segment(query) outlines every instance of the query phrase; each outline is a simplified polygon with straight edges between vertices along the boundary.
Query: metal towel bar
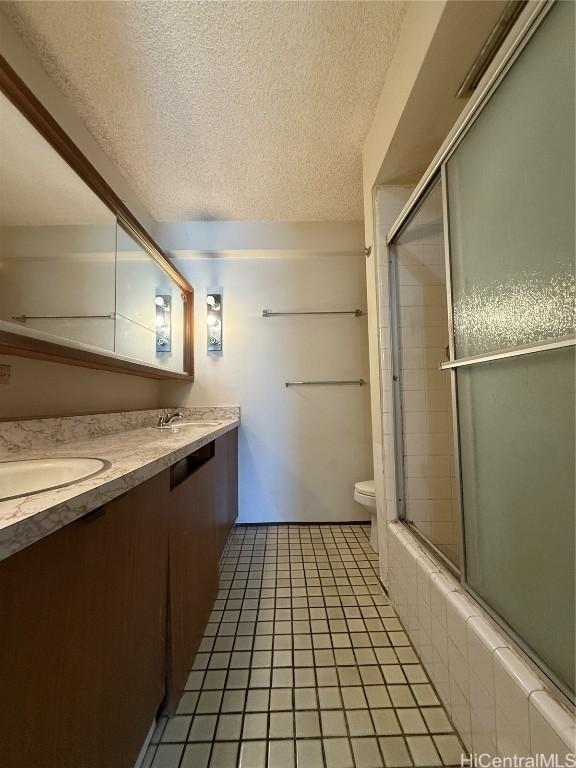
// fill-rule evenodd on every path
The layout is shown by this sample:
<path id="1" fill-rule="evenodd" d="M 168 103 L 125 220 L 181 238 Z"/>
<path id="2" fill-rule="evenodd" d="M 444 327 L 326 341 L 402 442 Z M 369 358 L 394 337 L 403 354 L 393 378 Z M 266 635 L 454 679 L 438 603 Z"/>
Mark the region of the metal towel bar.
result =
<path id="1" fill-rule="evenodd" d="M 114 319 L 114 313 L 110 313 L 105 315 L 89 315 L 91 314 L 83 315 L 59 316 L 55 315 L 47 316 L 35 316 L 23 314 L 18 316 L 12 316 L 12 320 L 24 322 L 28 320 L 47 319 L 52 320 L 75 319 Z"/>
<path id="2" fill-rule="evenodd" d="M 285 384 L 286 387 L 306 385 L 352 385 L 363 386 L 367 384 L 368 382 L 362 379 L 356 380 L 325 380 L 303 381 L 286 381 Z"/>
<path id="3" fill-rule="evenodd" d="M 156 333 L 156 328 L 150 328 L 127 316 L 120 313 L 110 313 L 105 315 L 98 315 L 94 314 L 61 316 L 54 315 L 46 316 L 35 316 L 23 314 L 18 316 L 12 316 L 12 320 L 25 323 L 30 320 L 48 320 L 99 319 L 114 320 L 118 318 L 121 318 L 139 327 L 152 333 Z"/>
<path id="4" fill-rule="evenodd" d="M 288 311 L 274 312 L 265 308 L 262 312 L 262 317 L 285 316 L 312 315 L 352 315 L 356 317 L 360 317 L 364 314 L 363 310 L 359 309 L 340 311 Z"/>

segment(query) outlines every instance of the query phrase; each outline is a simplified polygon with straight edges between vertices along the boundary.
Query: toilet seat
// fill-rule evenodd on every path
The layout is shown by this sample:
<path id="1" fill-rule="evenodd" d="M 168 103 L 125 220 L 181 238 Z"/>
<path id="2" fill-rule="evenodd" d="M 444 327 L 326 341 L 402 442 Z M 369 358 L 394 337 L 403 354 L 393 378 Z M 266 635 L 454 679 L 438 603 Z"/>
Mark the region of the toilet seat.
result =
<path id="1" fill-rule="evenodd" d="M 370 509 L 370 545 L 377 554 L 379 550 L 377 511 L 376 505 L 375 482 L 373 480 L 355 482 L 354 497 L 355 501 L 365 507 Z"/>
<path id="2" fill-rule="evenodd" d="M 375 484 L 373 479 L 366 481 L 360 481 L 355 484 L 354 497 L 356 502 L 370 508 L 375 509 L 376 507 Z"/>

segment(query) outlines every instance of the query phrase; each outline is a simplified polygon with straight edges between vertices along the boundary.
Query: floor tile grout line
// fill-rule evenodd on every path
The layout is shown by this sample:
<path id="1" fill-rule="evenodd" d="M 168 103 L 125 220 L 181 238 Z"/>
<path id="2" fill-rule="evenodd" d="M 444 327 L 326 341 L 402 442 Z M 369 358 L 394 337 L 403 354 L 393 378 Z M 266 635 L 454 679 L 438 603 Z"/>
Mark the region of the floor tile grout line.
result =
<path id="1" fill-rule="evenodd" d="M 349 745 L 350 753 L 351 754 L 354 767 L 356 768 L 356 761 L 352 745 L 350 729 L 344 706 L 344 701 L 342 695 L 342 691 L 340 683 L 340 678 L 335 664 L 335 672 L 340 700 L 342 704 L 342 712 Z M 322 715 L 320 711 L 320 729 L 323 737 Z M 332 648 L 332 652 L 334 657 L 332 634 L 330 632 L 330 640 Z M 334 576 L 334 571 L 332 566 L 332 562 L 329 558 L 330 570 Z M 327 765 L 327 757 L 325 753 L 325 760 Z M 326 606 L 325 599 L 324 601 Z"/>
<path id="2" fill-rule="evenodd" d="M 272 685 L 272 667 L 271 667 L 268 691 L 268 706 L 265 712 L 266 722 L 266 729 L 264 738 L 266 742 L 265 751 L 265 765 L 268 765 L 269 761 L 270 739 L 269 735 L 270 731 L 271 718 L 270 715 L 271 711 Z M 259 607 L 254 628 L 254 639 L 253 646 L 255 646 L 257 634 L 258 618 L 260 611 L 260 606 L 262 599 L 262 588 L 261 588 L 258 600 Z M 269 532 L 267 526 L 266 530 L 265 541 L 265 554 L 268 550 L 268 544 Z M 276 599 L 276 577 L 274 580 L 274 611 L 275 613 Z M 274 641 L 272 638 L 272 645 L 271 652 L 273 661 Z M 265 555 L 264 557 L 264 564 L 265 562 Z"/>
<path id="3" fill-rule="evenodd" d="M 406 746 L 410 747 L 405 737 L 413 734 L 407 734 L 402 724 L 399 720 L 397 713 L 397 709 L 403 708 L 394 706 L 392 708 L 397 722 L 401 729 L 401 733 L 399 735 L 403 740 Z M 368 706 L 368 711 L 374 732 L 377 736 L 377 730 L 372 712 L 372 708 Z M 364 696 L 368 702 L 367 689 L 371 686 L 367 686 L 361 677 L 361 685 Z M 370 640 L 370 648 L 375 656 L 377 658 L 378 658 L 375 654 L 375 648 L 372 637 L 367 630 L 367 634 Z M 380 667 L 385 665 L 378 664 L 378 667 L 382 676 L 386 691 L 388 691 L 388 684 L 384 675 Z M 385 632 L 386 636 L 390 643 L 390 647 L 394 649 L 386 630 Z M 425 722 L 426 731 L 426 735 L 430 735 L 426 724 Z M 399 662 L 399 659 L 396 651 L 394 650 L 395 655 Z M 418 711 L 421 710 L 416 700 L 416 702 Z M 402 665 L 399 663 L 400 668 L 402 669 Z M 354 650 L 354 655 L 356 658 L 356 654 Z M 406 683 L 408 686 L 408 682 L 406 679 Z M 379 740 L 378 742 L 379 748 L 380 748 Z M 381 756 L 384 760 L 384 755 Z M 404 674 L 403 669 L 402 672 Z"/>
<path id="4" fill-rule="evenodd" d="M 212 759 L 218 726 L 219 726 L 220 716 L 224 694 L 229 676 L 230 667 L 228 665 L 224 677 L 224 681 L 221 690 L 221 696 L 211 741 L 210 747 L 208 751 L 208 755 L 206 765 L 209 766 Z M 218 623 L 218 627 L 215 638 L 219 637 L 219 631 L 226 613 L 230 591 L 229 589 L 222 614 Z M 202 681 L 202 685 L 195 709 L 197 710 L 204 691 L 204 684 L 207 674 L 206 670 Z M 220 592 L 220 569 L 218 575 L 218 589 L 217 596 Z M 194 720 L 194 714 L 188 735 L 190 736 Z M 236 561 L 233 577 L 236 575 L 238 561 Z M 189 743 L 188 738 L 183 754 L 184 755 Z M 212 647 L 212 653 L 217 641 L 216 638 Z M 210 656 L 207 669 L 209 669 L 211 656 Z M 233 642 L 232 648 L 235 646 Z"/>
<path id="5" fill-rule="evenodd" d="M 286 605 L 290 605 L 290 647 L 292 679 L 293 749 L 296 750 L 298 738 L 296 725 L 295 676 L 296 669 L 293 615 L 294 609 L 294 576 L 286 577 L 285 571 L 292 575 L 296 571 L 299 575 L 296 581 L 304 585 L 303 595 L 306 605 L 312 658 L 316 695 L 317 711 L 321 732 L 320 739 L 326 738 L 323 733 L 317 673 L 318 668 L 313 639 L 315 634 L 312 627 L 311 606 L 311 597 L 318 608 L 322 606 L 330 649 L 336 670 L 340 665 L 336 663 L 335 650 L 350 650 L 349 659 L 353 659 L 355 663 L 343 665 L 357 668 L 362 666 L 356 653 L 358 649 L 369 648 L 377 662 L 374 666 L 382 672 L 380 658 L 374 654 L 376 648 L 389 647 L 397 660 L 397 665 L 403 674 L 407 688 L 414 697 L 413 685 L 418 685 L 418 681 L 411 683 L 405 673 L 405 667 L 415 663 L 422 669 L 426 683 L 435 689 L 412 645 L 407 646 L 416 658 L 417 662 L 407 661 L 402 662 L 396 649 L 402 646 L 394 645 L 389 637 L 383 621 L 387 618 L 397 619 L 397 614 L 392 610 L 394 617 L 383 616 L 378 606 L 391 605 L 374 568 L 369 566 L 373 575 L 367 577 L 368 569 L 357 562 L 360 558 L 371 564 L 367 548 L 361 544 L 357 529 L 346 526 L 329 526 L 328 535 L 320 534 L 314 535 L 314 531 L 303 538 L 300 529 L 296 531 L 297 535 L 293 535 L 289 527 L 276 533 L 272 539 L 274 546 L 274 586 L 272 634 L 269 695 L 271 696 L 274 672 L 274 653 L 278 650 L 286 650 L 284 642 L 277 650 L 277 611 L 284 609 Z M 238 591 L 242 584 L 242 596 L 241 607 L 235 620 L 234 640 L 228 654 L 221 699 L 216 725 L 221 714 L 225 691 L 233 660 L 240 621 L 245 607 L 248 591 L 254 589 L 254 560 L 258 560 L 257 570 L 259 586 L 257 604 L 253 628 L 248 675 L 253 670 L 252 662 L 258 635 L 257 630 L 265 578 L 269 573 L 272 562 L 269 540 L 268 527 L 263 527 L 266 532 L 265 536 L 260 538 L 257 534 L 247 537 L 244 531 L 239 544 L 237 527 L 227 543 L 223 558 L 224 566 L 222 570 L 226 583 L 224 605 L 215 602 L 213 610 L 222 608 L 216 631 L 206 666 L 202 671 L 202 682 L 198 698 L 200 698 L 210 666 L 212 655 L 217 652 L 216 645 L 220 627 L 226 618 L 225 612 L 232 609 L 230 602 L 233 598 L 230 593 Z M 335 607 L 335 602 L 342 616 L 346 616 L 344 603 L 357 608 L 364 627 L 363 633 L 369 638 L 367 644 L 359 646 L 353 644 L 353 634 L 346 620 L 346 627 L 350 645 L 335 649 L 333 636 L 336 632 L 330 627 L 329 607 Z M 372 607 L 383 629 L 368 630 L 364 608 Z M 441 702 L 438 698 L 436 704 L 422 705 L 416 700 L 414 709 L 420 712 L 427 707 L 437 707 L 447 714 Z M 382 632 L 389 646 L 376 645 L 371 632 Z M 343 716 L 347 715 L 342 696 L 342 686 L 337 674 L 337 685 L 340 697 Z M 436 743 L 433 738 L 441 734 L 431 732 L 425 720 L 426 734 L 431 739 L 436 750 Z M 333 561 L 330 557 L 330 551 L 336 551 L 338 558 L 338 569 L 333 568 Z M 246 711 L 242 713 L 239 747 L 241 749 L 244 720 Z M 322 561 L 326 558 L 329 566 L 330 580 L 320 574 L 328 570 Z M 345 721 L 348 741 L 351 747 L 352 737 L 346 716 Z M 367 707 L 361 709 L 368 712 L 372 721 L 372 708 L 366 700 Z M 362 678 L 360 678 L 362 692 L 365 698 L 367 688 Z M 405 733 L 402 726 L 402 739 L 406 744 L 406 736 L 419 735 Z M 281 579 L 289 582 L 290 586 L 278 587 Z M 227 562 L 230 553 L 234 561 L 234 571 L 228 570 L 232 565 L 232 561 Z M 385 599 L 386 604 L 376 600 L 374 595 L 380 595 Z M 394 712 L 405 707 L 393 705 L 390 709 Z M 250 544 L 250 557 L 247 558 L 246 542 Z M 372 736 L 379 743 L 376 727 Z M 217 600 L 221 602 L 220 594 L 223 590 L 220 584 Z M 409 639 L 402 624 L 398 621 L 408 642 Z M 311 587 L 320 594 L 310 596 Z M 365 531 L 360 527 L 361 532 L 369 544 Z M 382 683 L 387 691 L 387 684 L 383 676 Z M 249 686 L 245 691 L 245 703 L 249 690 Z M 326 646 L 319 646 L 319 650 L 326 650 Z M 375 579 L 375 583 L 370 583 L 367 579 Z M 331 596 L 330 605 L 325 600 Z M 195 715 L 199 703 L 195 703 Z M 452 731 L 450 735 L 457 735 L 457 731 Z M 312 735 L 303 739 L 315 739 Z M 340 575 L 336 577 L 335 570 L 339 571 Z M 267 738 L 267 747 L 272 739 Z M 268 717 L 272 711 L 269 706 Z M 342 594 L 344 585 L 347 590 Z M 277 592 L 282 589 L 281 597 Z M 333 535 L 336 528 L 337 536 Z M 214 733 L 212 748 L 215 740 Z M 287 564 L 288 568 L 281 568 Z M 241 754 L 237 754 L 238 761 Z M 352 750 L 353 760 L 355 756 Z"/>
<path id="6" fill-rule="evenodd" d="M 292 686 L 291 690 L 292 706 L 292 720 L 293 742 L 293 761 L 295 767 L 297 764 L 296 729 L 295 700 L 295 677 L 294 654 L 294 638 L 293 607 L 293 594 L 292 585 L 290 585 L 290 632 L 292 647 L 292 666 L 291 670 L 292 676 Z M 289 546 L 288 555 L 289 574 L 291 572 L 292 557 L 290 548 Z M 276 641 L 274 639 L 274 646 Z"/>
<path id="7" fill-rule="evenodd" d="M 434 736 L 445 735 L 455 735 L 458 739 L 462 747 L 464 746 L 458 733 L 446 709 L 443 704 L 422 660 L 418 654 L 416 647 L 410 641 L 410 647 L 418 659 L 419 666 L 421 667 L 428 681 L 427 685 L 430 685 L 437 699 L 438 705 L 432 705 L 428 708 L 441 708 L 448 720 L 453 730 L 449 732 L 432 733 L 425 718 L 423 718 L 426 729 L 426 735 L 430 737 L 440 759 L 443 764 L 443 759 L 439 752 Z M 409 735 L 423 735 L 421 734 L 407 734 L 404 730 L 404 728 L 400 722 L 403 733 L 404 740 L 409 750 L 410 755 L 414 758 L 410 745 L 406 738 Z M 396 611 L 395 611 L 398 622 L 402 627 L 406 637 L 410 640 L 409 636 L 405 628 Z M 417 708 L 420 713 L 428 707 L 419 704 L 416 699 Z"/>
<path id="8" fill-rule="evenodd" d="M 247 686 L 244 697 L 244 706 L 241 715 L 241 720 L 238 751 L 236 764 L 239 765 L 241 758 L 241 753 L 243 741 L 243 734 L 246 715 L 246 709 L 250 688 L 250 678 L 253 667 L 252 662 L 255 649 L 255 631 L 252 637 L 250 656 L 250 664 L 248 668 L 248 675 Z M 261 576 L 258 596 L 257 600 L 258 604 L 256 610 L 256 621 L 254 625 L 255 630 L 258 615 L 260 609 L 262 586 L 262 578 Z M 251 548 L 250 565 L 251 567 L 254 557 L 254 551 L 255 543 L 253 543 Z M 244 610 L 245 596 L 242 602 L 242 610 Z M 234 646 L 236 643 L 236 639 L 237 635 L 235 635 L 235 639 Z M 250 581 L 249 577 L 246 584 Z M 240 618 L 243 616 L 240 613 Z M 250 574 L 250 567 L 248 572 Z M 266 538 L 267 540 L 267 531 Z"/>
<path id="9" fill-rule="evenodd" d="M 344 700 L 339 673 L 336 671 L 337 686 L 338 693 L 342 706 L 342 710 L 335 711 L 342 711 L 344 721 L 348 740 L 354 765 L 356 765 L 356 761 L 352 743 L 352 737 L 344 704 Z M 335 657 L 333 639 L 333 633 L 330 626 L 327 609 L 326 601 L 324 601 L 325 610 L 330 639 L 330 646 L 332 651 L 333 657 Z M 320 706 L 320 702 L 319 687 L 317 687 L 317 691 L 321 736 L 324 738 L 322 719 L 322 710 Z M 330 570 L 332 574 L 333 580 L 337 586 L 336 577 L 332 563 L 329 559 Z M 348 585 L 351 584 L 350 578 L 347 576 Z M 337 670 L 336 659 L 334 658 L 336 670 Z M 340 558 L 340 563 L 346 562 Z M 340 609 L 344 615 L 341 605 Z M 324 758 L 327 763 L 326 754 Z M 348 570 L 344 566 L 344 571 Z M 338 570 L 342 570 L 340 567 Z M 347 634 L 350 635 L 349 631 Z"/>
<path id="10" fill-rule="evenodd" d="M 221 689 L 221 696 L 215 723 L 215 725 L 208 755 L 207 766 L 209 766 L 212 759 L 218 726 L 219 726 L 225 692 L 227 688 L 227 683 L 229 679 L 230 671 L 230 666 L 228 665 L 224 677 L 224 681 Z M 220 628 L 224 619 L 230 597 L 230 591 L 229 589 L 220 621 L 218 623 L 218 631 Z M 204 684 L 209 666 L 208 662 L 208 667 L 204 674 L 202 685 L 197 703 L 196 704 L 195 710 L 197 710 L 200 699 L 204 690 Z M 232 654 L 237 636 L 237 626 L 236 628 L 230 654 Z M 232 579 L 232 584 L 237 571 L 239 558 L 237 559 Z M 218 592 L 220 592 L 220 574 L 219 572 Z M 189 743 L 195 743 L 188 741 L 187 738 L 184 754 Z M 193 722 L 192 720 L 188 736 L 190 735 Z M 219 638 L 219 632 L 217 631 L 215 638 Z M 241 611 L 239 611 L 239 619 L 241 616 Z M 242 604 L 244 601 L 244 597 L 243 595 Z M 213 644 L 216 645 L 216 639 Z M 245 594 L 245 588 L 244 590 L 244 596 Z M 238 626 L 239 621 L 238 620 L 237 625 Z M 231 655 L 229 661 L 231 660 Z"/>

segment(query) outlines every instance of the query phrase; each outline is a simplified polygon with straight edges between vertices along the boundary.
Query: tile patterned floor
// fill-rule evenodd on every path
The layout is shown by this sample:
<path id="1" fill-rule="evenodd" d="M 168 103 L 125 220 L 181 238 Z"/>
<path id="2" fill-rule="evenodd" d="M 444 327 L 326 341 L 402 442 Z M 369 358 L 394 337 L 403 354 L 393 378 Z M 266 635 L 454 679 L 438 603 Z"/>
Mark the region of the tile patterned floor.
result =
<path id="1" fill-rule="evenodd" d="M 377 557 L 368 544 L 369 529 L 361 525 L 291 526 L 236 527 L 231 534 L 221 564 L 220 591 L 175 718 L 160 720 L 142 768 L 400 768 L 407 766 L 460 766 L 460 742 L 377 578 Z"/>

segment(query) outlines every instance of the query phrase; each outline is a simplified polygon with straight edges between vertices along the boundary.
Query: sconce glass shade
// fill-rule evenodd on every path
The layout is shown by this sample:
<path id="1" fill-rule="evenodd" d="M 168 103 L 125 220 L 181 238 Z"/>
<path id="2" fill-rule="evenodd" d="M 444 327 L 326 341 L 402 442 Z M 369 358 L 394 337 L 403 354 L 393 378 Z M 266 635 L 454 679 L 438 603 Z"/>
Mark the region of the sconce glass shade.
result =
<path id="1" fill-rule="evenodd" d="M 156 353 L 171 352 L 171 303 L 172 299 L 170 295 L 160 295 L 155 296 L 154 300 L 155 308 L 155 320 L 154 318 L 156 333 Z"/>
<path id="2" fill-rule="evenodd" d="M 207 352 L 222 352 L 222 293 L 214 293 L 207 293 L 206 299 L 207 309 L 206 323 L 207 331 Z"/>

